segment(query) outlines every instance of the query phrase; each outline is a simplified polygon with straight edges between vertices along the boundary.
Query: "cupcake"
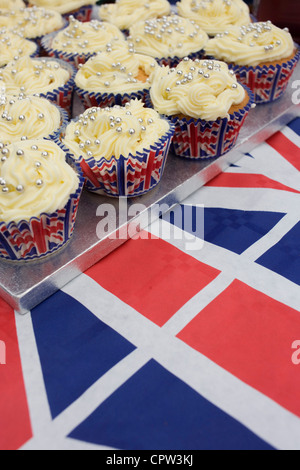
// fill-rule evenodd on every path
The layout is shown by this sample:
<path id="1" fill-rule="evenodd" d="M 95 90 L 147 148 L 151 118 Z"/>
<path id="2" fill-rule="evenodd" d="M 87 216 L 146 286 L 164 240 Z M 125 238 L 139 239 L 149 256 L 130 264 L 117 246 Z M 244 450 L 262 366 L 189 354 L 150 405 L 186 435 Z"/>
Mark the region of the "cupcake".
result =
<path id="1" fill-rule="evenodd" d="M 15 261 L 26 261 L 39 259 L 53 253 L 62 247 L 69 241 L 74 229 L 76 214 L 84 180 L 65 162 L 65 154 L 59 146 L 50 140 L 30 140 L 10 145 L 3 149 L 0 163 L 0 258 Z"/>
<path id="2" fill-rule="evenodd" d="M 4 69 L 0 70 L 0 80 L 6 91 L 6 93 L 14 96 L 34 95 L 38 94 L 42 97 L 46 98 L 71 113 L 72 97 L 74 86 L 75 69 L 68 63 L 58 59 L 42 58 L 33 59 L 27 58 L 22 58 L 8 64 Z"/>
<path id="3" fill-rule="evenodd" d="M 206 53 L 215 58 L 227 62 L 236 75 L 238 80 L 247 86 L 253 91 L 256 103 L 266 103 L 271 102 L 281 97 L 286 89 L 290 78 L 296 66 L 300 56 L 299 49 L 294 43 L 292 37 L 288 31 L 278 28 L 269 21 L 265 22 L 251 23 L 246 26 L 229 28 L 224 34 L 219 34 L 215 38 L 210 40 L 206 46 Z"/>
<path id="4" fill-rule="evenodd" d="M 193 61 L 186 58 L 175 68 L 164 67 L 156 68 L 151 78 L 150 96 L 154 109 L 161 114 L 169 117 L 176 127 L 173 143 L 174 153 L 178 156 L 193 159 L 201 159 L 221 156 L 231 150 L 235 144 L 241 127 L 253 103 L 253 96 L 251 91 L 246 89 L 238 83 L 234 74 L 224 62 L 200 60 Z"/>
<path id="5" fill-rule="evenodd" d="M 0 30 L 0 67 L 5 67 L 10 61 L 16 60 L 20 57 L 34 57 L 38 56 L 39 52 L 39 47 L 35 42 L 28 40 L 23 37 L 22 33 L 15 33 L 8 31 L 5 27 Z"/>
<path id="6" fill-rule="evenodd" d="M 248 5 L 242 0 L 182 0 L 177 3 L 178 14 L 183 17 L 193 20 L 210 36 L 214 36 L 219 33 L 226 31 L 230 25 L 235 25 L 240 26 L 251 22 L 250 11 Z"/>
<path id="7" fill-rule="evenodd" d="M 171 14 L 171 8 L 170 3 L 166 0 L 119 0 L 113 4 L 104 4 L 99 7 L 99 16 L 102 20 L 110 22 L 116 25 L 121 30 L 128 31 L 132 25 L 139 21 L 144 21 L 151 18 L 160 17 Z"/>
<path id="8" fill-rule="evenodd" d="M 199 25 L 188 19 L 182 18 L 176 15 L 172 15 L 138 22 L 134 24 L 130 29 L 130 39 L 134 44 L 136 52 L 150 56 L 157 60 L 160 65 L 168 65 L 174 68 L 184 57 L 188 56 L 194 59 L 203 57 L 203 49 L 208 40 L 208 35 L 200 29 Z"/>
<path id="9" fill-rule="evenodd" d="M 25 8 L 26 4 L 22 1 L 24 0 L 0 0 L 0 9 L 7 10 L 14 10 L 22 8 Z"/>
<path id="10" fill-rule="evenodd" d="M 53 10 L 61 14 L 64 18 L 68 20 L 70 16 L 73 16 L 80 21 L 87 22 L 91 20 L 93 10 L 93 6 L 95 5 L 97 0 L 71 0 L 66 2 L 65 0 L 30 0 L 30 3 L 39 7 L 42 7 Z"/>
<path id="11" fill-rule="evenodd" d="M 38 8 L 35 7 L 31 8 L 25 8 L 17 10 L 0 10 L 0 27 L 6 27 L 11 30 L 22 34 L 25 38 L 34 40 L 36 42 L 40 45 L 41 38 L 46 34 L 62 29 L 66 23 L 62 16 L 57 12 L 50 10 L 46 10 L 43 8 Z"/>
<path id="12" fill-rule="evenodd" d="M 32 96 L 24 97 L 20 96 L 19 98 L 13 96 L 5 95 L 0 102 L 0 148 L 2 149 L 6 146 L 12 143 L 20 141 L 45 138 L 52 139 L 56 138 L 59 133 L 60 128 L 68 124 L 68 114 L 62 109 L 58 107 L 46 99 Z"/>
<path id="13" fill-rule="evenodd" d="M 93 55 L 102 49 L 107 43 L 126 39 L 124 35 L 117 27 L 110 23 L 94 20 L 84 23 L 80 22 L 71 16 L 69 26 L 65 29 L 57 33 L 53 33 L 48 35 L 43 38 L 42 43 L 43 48 L 49 56 L 59 58 L 68 61 L 77 68 L 79 64 L 83 64 Z"/>
<path id="14" fill-rule="evenodd" d="M 122 196 L 131 197 L 143 194 L 154 188 L 161 180 L 174 130 L 174 128 L 170 122 L 160 117 L 157 112 L 149 108 L 145 108 L 143 103 L 138 100 L 132 100 L 123 107 L 117 106 L 110 108 L 92 108 L 88 110 L 75 121 L 70 122 L 62 138 L 62 143 L 69 152 L 69 156 L 73 161 L 76 168 L 80 167 L 86 179 L 86 189 L 101 194 L 118 197 Z"/>
<path id="15" fill-rule="evenodd" d="M 144 100 L 149 93 L 150 84 L 149 79 L 152 72 L 158 65 L 151 57 L 144 55 L 135 53 L 132 43 L 127 43 L 124 41 L 119 41 L 111 44 L 107 44 L 105 50 L 92 57 L 80 68 L 75 78 L 76 91 L 86 109 L 95 106 L 108 107 L 106 106 L 122 105 L 134 98 Z"/>

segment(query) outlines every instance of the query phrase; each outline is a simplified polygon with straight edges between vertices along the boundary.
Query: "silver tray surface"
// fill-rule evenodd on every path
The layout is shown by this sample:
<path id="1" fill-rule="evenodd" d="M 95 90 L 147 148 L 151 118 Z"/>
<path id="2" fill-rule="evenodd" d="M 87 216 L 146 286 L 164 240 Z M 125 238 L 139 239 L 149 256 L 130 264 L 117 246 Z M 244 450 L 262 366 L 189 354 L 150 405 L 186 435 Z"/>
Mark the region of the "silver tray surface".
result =
<path id="1" fill-rule="evenodd" d="M 120 200 L 101 196 L 84 191 L 80 203 L 74 234 L 67 246 L 53 255 L 41 261 L 27 263 L 0 261 L 0 296 L 20 314 L 25 314 L 83 272 L 123 244 L 130 237 L 127 233 L 129 224 L 131 228 L 136 224 L 140 230 L 148 226 L 149 220 L 153 221 L 159 217 L 161 207 L 165 211 L 179 203 L 237 161 L 246 153 L 250 151 L 268 138 L 300 114 L 298 105 L 294 103 L 292 99 L 295 91 L 292 87 L 293 82 L 300 79 L 300 64 L 298 64 L 284 96 L 276 102 L 264 105 L 260 105 L 251 110 L 242 129 L 236 147 L 225 155 L 217 159 L 211 159 L 200 161 L 193 161 L 179 158 L 169 154 L 163 177 L 159 185 L 147 194 L 136 198 L 121 201 L 121 207 L 128 205 L 128 211 L 133 204 L 143 204 L 140 215 L 127 220 L 122 211 L 119 215 Z M 97 214 L 97 208 L 103 204 L 113 205 L 116 209 L 117 221 L 106 218 L 107 223 L 111 222 L 112 228 L 108 231 L 99 229 L 100 218 Z M 75 98 L 74 108 L 76 116 L 82 111 L 81 107 Z"/>

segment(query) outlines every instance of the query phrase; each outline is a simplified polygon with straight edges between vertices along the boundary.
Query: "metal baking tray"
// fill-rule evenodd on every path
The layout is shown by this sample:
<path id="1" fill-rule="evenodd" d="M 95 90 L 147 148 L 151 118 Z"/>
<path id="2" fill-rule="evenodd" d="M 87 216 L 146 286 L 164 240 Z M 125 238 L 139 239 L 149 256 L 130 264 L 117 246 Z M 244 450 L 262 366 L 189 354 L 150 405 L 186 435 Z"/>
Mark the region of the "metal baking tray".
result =
<path id="1" fill-rule="evenodd" d="M 134 232 L 132 228 L 136 225 L 137 230 L 146 228 L 150 220 L 153 221 L 159 217 L 161 213 L 181 202 L 190 195 L 240 159 L 244 153 L 249 152 L 300 114 L 300 108 L 293 100 L 293 95 L 296 91 L 292 87 L 293 82 L 300 79 L 300 64 L 299 64 L 284 96 L 276 102 L 259 106 L 251 110 L 242 129 L 236 147 L 227 154 L 220 158 L 201 161 L 193 161 L 182 159 L 169 154 L 164 173 L 161 183 L 153 190 L 145 195 L 131 199 L 120 200 L 97 195 L 84 191 L 79 206 L 79 210 L 73 237 L 66 247 L 42 261 L 24 263 L 0 261 L 0 296 L 20 314 L 25 314 L 83 272 L 123 244 L 128 238 L 128 228 L 130 223 L 131 237 Z M 105 209 L 103 204 L 114 205 L 117 219 L 112 216 L 104 218 L 110 227 L 109 231 L 99 229 L 100 218 L 98 210 L 99 206 Z M 128 220 L 124 215 L 124 206 L 129 211 L 133 204 L 141 204 L 141 211 L 139 215 Z M 80 113 L 81 109 L 79 103 L 75 101 L 74 106 L 75 114 Z"/>

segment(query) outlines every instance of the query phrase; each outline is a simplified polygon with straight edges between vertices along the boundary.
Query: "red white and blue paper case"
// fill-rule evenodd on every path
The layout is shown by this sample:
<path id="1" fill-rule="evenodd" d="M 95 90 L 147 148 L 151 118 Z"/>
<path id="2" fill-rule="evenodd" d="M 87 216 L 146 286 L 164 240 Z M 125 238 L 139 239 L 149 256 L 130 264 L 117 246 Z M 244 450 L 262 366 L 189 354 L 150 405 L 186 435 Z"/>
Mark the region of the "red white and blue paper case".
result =
<path id="1" fill-rule="evenodd" d="M 298 46 L 297 51 L 294 56 L 294 57 L 281 64 L 267 65 L 252 67 L 240 66 L 229 64 L 229 67 L 234 71 L 238 81 L 251 89 L 254 94 L 255 103 L 259 104 L 264 103 L 272 102 L 280 98 L 286 90 L 289 81 L 300 58 L 300 51 Z"/>
<path id="2" fill-rule="evenodd" d="M 65 128 L 69 121 L 69 115 L 67 111 L 54 103 L 52 104 L 57 107 L 60 113 L 61 119 L 59 128 L 54 130 L 53 131 L 49 136 L 45 136 L 44 138 L 48 140 L 55 140 L 60 134 L 62 129 Z"/>
<path id="3" fill-rule="evenodd" d="M 127 103 L 134 99 L 142 100 L 144 104 L 149 96 L 149 89 L 142 89 L 136 92 L 128 93 L 115 93 L 117 94 L 109 93 L 99 93 L 91 92 L 84 90 L 80 88 L 75 86 L 75 91 L 86 109 L 93 107 L 112 107 L 116 105 L 123 106 Z"/>
<path id="4" fill-rule="evenodd" d="M 77 20 L 81 22 L 89 22 L 92 18 L 93 11 L 94 5 L 85 5 L 73 11 L 62 15 L 67 21 L 69 21 L 69 17 L 72 16 Z"/>
<path id="5" fill-rule="evenodd" d="M 76 73 L 76 69 L 70 64 L 64 61 L 59 59 L 47 58 L 42 58 L 38 60 L 45 61 L 56 61 L 61 67 L 69 72 L 70 79 L 62 86 L 58 88 L 48 92 L 44 93 L 41 92 L 39 96 L 47 99 L 52 102 L 56 104 L 67 111 L 70 117 L 72 112 L 73 97 L 74 87 L 74 82 Z"/>
<path id="6" fill-rule="evenodd" d="M 54 253 L 65 245 L 70 239 L 73 233 L 76 219 L 79 202 L 84 183 L 84 179 L 81 173 L 79 176 L 79 185 L 75 193 L 71 195 L 65 207 L 51 214 L 43 213 L 38 217 L 34 217 L 29 220 L 24 220 L 17 223 L 13 222 L 7 224 L 3 222 L 0 223 L 0 259 L 4 259 L 12 261 L 28 261 L 37 260 Z"/>
<path id="7" fill-rule="evenodd" d="M 246 106 L 238 111 L 236 111 L 227 118 L 210 121 L 182 118 L 174 116 L 170 118 L 175 127 L 174 137 L 172 143 L 172 150 L 176 156 L 196 160 L 219 157 L 230 151 L 236 143 L 240 130 L 244 123 L 249 111 L 254 103 L 253 93 L 248 88 L 244 87 L 249 96 L 249 100 Z M 149 107 L 153 107 L 151 100 L 147 99 L 145 104 Z"/>
<path id="8" fill-rule="evenodd" d="M 97 161 L 93 158 L 85 159 L 82 157 L 78 160 L 74 158 L 71 151 L 64 146 L 60 141 L 56 141 L 67 153 L 67 160 L 74 168 L 82 171 L 86 181 L 85 185 L 86 189 L 101 195 L 106 195 L 114 197 L 132 197 L 139 196 L 146 193 L 158 185 L 161 180 L 164 170 L 175 128 L 171 123 L 170 129 L 159 141 L 154 143 L 150 148 L 136 154 L 125 157 L 121 155 L 118 159 L 112 156 L 110 160 L 103 158 Z"/>

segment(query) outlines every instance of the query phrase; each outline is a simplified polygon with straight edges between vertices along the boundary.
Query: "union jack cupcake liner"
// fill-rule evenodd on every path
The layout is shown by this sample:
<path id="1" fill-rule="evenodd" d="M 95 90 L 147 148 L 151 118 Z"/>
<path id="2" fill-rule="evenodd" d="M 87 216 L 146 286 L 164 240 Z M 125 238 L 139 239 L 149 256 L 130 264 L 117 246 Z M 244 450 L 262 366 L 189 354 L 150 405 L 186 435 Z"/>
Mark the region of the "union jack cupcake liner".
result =
<path id="1" fill-rule="evenodd" d="M 235 145 L 241 128 L 251 108 L 254 104 L 254 96 L 250 89 L 244 86 L 249 98 L 247 105 L 231 114 L 229 118 L 219 119 L 216 121 L 207 121 L 200 119 L 194 119 L 180 118 L 176 116 L 166 116 L 175 125 L 175 131 L 172 143 L 171 150 L 176 156 L 194 160 L 199 160 L 211 158 L 217 158 L 229 152 Z M 153 108 L 153 105 L 150 96 L 146 101 L 146 106 Z"/>
<path id="2" fill-rule="evenodd" d="M 64 61 L 59 59 L 47 58 L 41 58 L 41 60 L 45 60 L 52 61 L 54 60 L 60 64 L 60 66 L 68 71 L 70 75 L 70 77 L 66 84 L 58 88 L 53 90 L 46 93 L 41 93 L 39 96 L 45 98 L 54 103 L 60 107 L 66 110 L 69 116 L 71 116 L 72 112 L 73 93 L 74 89 L 76 70 L 72 65 Z"/>
<path id="3" fill-rule="evenodd" d="M 76 10 L 73 11 L 62 15 L 67 21 L 69 21 L 69 17 L 72 16 L 77 20 L 81 22 L 89 22 L 92 18 L 93 10 L 94 6 L 92 5 L 85 5 Z"/>
<path id="4" fill-rule="evenodd" d="M 120 93 L 115 94 L 111 93 L 110 94 L 106 93 L 103 94 L 99 93 L 89 92 L 85 90 L 79 88 L 75 86 L 75 91 L 86 109 L 93 107 L 111 107 L 116 105 L 123 106 L 129 102 L 133 99 L 137 99 L 141 100 L 145 103 L 147 98 L 149 95 L 149 89 L 144 89 L 137 92 L 131 93 L 120 94 Z"/>
<path id="5" fill-rule="evenodd" d="M 50 140 L 55 140 L 60 134 L 62 129 L 64 129 L 67 125 L 69 121 L 69 116 L 67 111 L 59 106 L 58 106 L 53 103 L 59 110 L 60 111 L 61 119 L 61 123 L 58 129 L 52 132 L 49 136 L 45 137 L 45 139 Z"/>
<path id="6" fill-rule="evenodd" d="M 164 170 L 171 143 L 175 130 L 175 126 L 170 123 L 170 129 L 162 138 L 148 149 L 144 149 L 142 153 L 138 152 L 135 156 L 131 155 L 127 157 L 122 156 L 118 159 L 112 156 L 110 160 L 103 158 L 97 162 L 94 158 L 85 159 L 82 157 L 78 160 L 74 159 L 71 151 L 60 141 L 55 141 L 67 154 L 67 161 L 75 170 L 79 168 L 85 178 L 85 186 L 87 190 L 99 194 L 114 197 L 134 197 L 142 195 L 156 187 L 161 180 Z"/>
<path id="7" fill-rule="evenodd" d="M 57 58 L 58 59 L 63 60 L 69 63 L 77 69 L 79 68 L 79 65 L 86 63 L 88 59 L 90 59 L 96 53 L 69 53 L 59 50 L 53 49 L 52 47 L 53 41 L 58 33 L 59 32 L 54 32 L 56 33 L 51 33 L 43 37 L 42 42 L 41 40 L 42 47 L 49 57 Z"/>
<path id="8" fill-rule="evenodd" d="M 0 258 L 18 262 L 24 261 L 25 262 L 39 260 L 54 253 L 58 250 L 64 247 L 71 238 L 74 231 L 75 222 L 80 198 L 84 183 L 83 174 L 79 175 L 80 181 L 77 191 L 71 195 L 69 200 L 64 208 L 51 214 L 42 213 L 39 218 L 33 217 L 29 221 L 23 220 L 18 223 L 12 222 L 8 224 L 0 222 Z"/>
<path id="9" fill-rule="evenodd" d="M 159 63 L 160 66 L 169 66 L 170 68 L 174 68 L 184 59 L 177 56 L 174 57 L 158 58 L 154 59 Z M 197 51 L 199 52 L 189 54 L 187 57 L 192 60 L 196 60 L 197 59 L 201 60 L 204 56 L 205 52 L 204 50 Z"/>
<path id="10" fill-rule="evenodd" d="M 267 65 L 254 67 L 239 66 L 231 64 L 227 64 L 235 73 L 238 81 L 251 89 L 254 94 L 254 99 L 256 104 L 268 103 L 275 101 L 281 97 L 285 91 L 288 85 L 288 83 L 300 58 L 300 51 L 297 45 L 297 52 L 293 58 L 281 64 L 276 64 L 268 66 Z"/>

